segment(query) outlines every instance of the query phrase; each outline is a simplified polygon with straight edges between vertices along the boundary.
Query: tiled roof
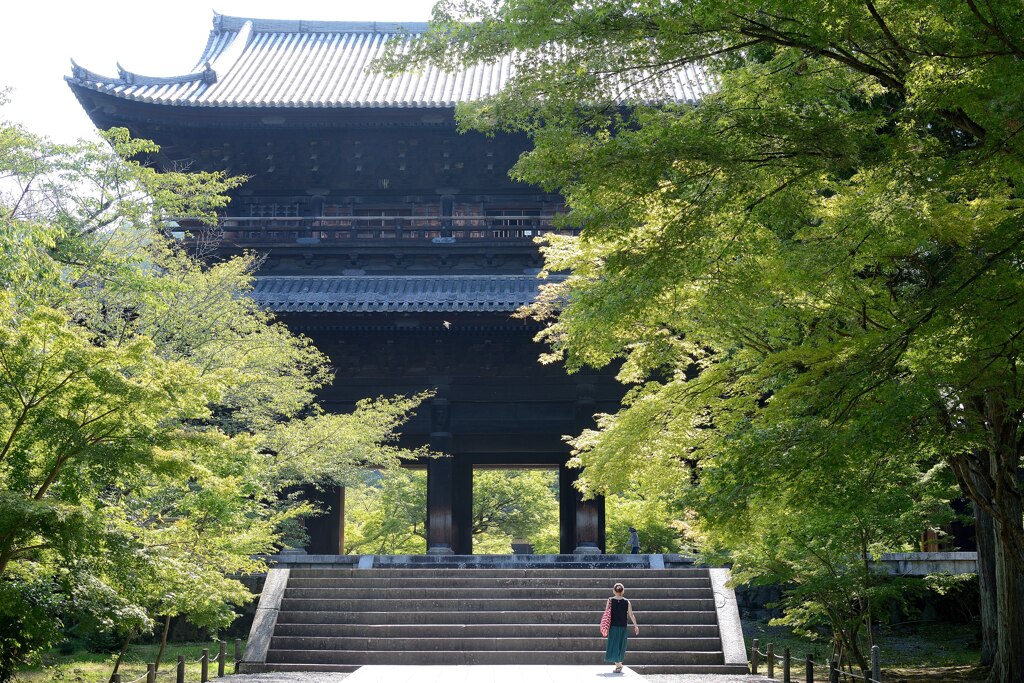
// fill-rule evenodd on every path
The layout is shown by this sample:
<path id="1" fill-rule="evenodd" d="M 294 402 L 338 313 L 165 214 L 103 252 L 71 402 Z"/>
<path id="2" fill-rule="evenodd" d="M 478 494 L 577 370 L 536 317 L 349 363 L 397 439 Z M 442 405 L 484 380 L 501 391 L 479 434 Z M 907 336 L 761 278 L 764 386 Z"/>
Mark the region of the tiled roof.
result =
<path id="1" fill-rule="evenodd" d="M 510 312 L 534 300 L 542 281 L 531 275 L 440 275 L 429 276 L 257 276 L 251 296 L 262 306 L 276 312 Z"/>
<path id="2" fill-rule="evenodd" d="M 426 29 L 425 23 L 325 22 L 253 19 L 216 15 L 209 40 L 193 71 L 187 74 L 167 77 L 146 77 L 120 68 L 118 77 L 106 77 L 73 63 L 73 75 L 66 78 L 71 84 L 129 100 L 192 107 L 315 108 L 374 107 L 447 107 L 493 95 L 505 85 L 514 69 L 508 56 L 498 63 L 473 66 L 452 74 L 433 67 L 391 79 L 370 71 L 369 64 L 383 54 L 386 43 L 395 39 L 406 43 Z M 713 88 L 704 71 L 690 66 L 658 78 L 657 84 L 648 86 L 643 93 L 624 91 L 621 99 L 694 103 Z"/>

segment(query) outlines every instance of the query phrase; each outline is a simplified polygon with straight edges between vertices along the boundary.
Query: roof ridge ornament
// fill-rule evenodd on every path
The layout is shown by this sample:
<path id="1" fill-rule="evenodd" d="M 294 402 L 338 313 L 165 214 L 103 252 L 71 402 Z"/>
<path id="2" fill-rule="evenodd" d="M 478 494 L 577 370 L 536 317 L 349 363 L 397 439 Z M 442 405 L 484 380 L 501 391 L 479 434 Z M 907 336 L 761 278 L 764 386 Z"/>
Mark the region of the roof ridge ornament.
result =
<path id="1" fill-rule="evenodd" d="M 71 60 L 72 68 L 72 78 L 77 81 L 86 81 L 90 72 L 88 70 L 81 66 L 72 58 Z"/>
<path id="2" fill-rule="evenodd" d="M 126 84 L 131 85 L 135 83 L 136 79 L 136 76 L 133 72 L 126 70 L 118 61 L 116 65 L 120 80 Z"/>
<path id="3" fill-rule="evenodd" d="M 216 83 L 218 79 L 217 77 L 217 73 L 212 67 L 209 61 L 204 63 L 204 68 L 202 74 L 202 79 L 204 83 L 211 84 Z"/>

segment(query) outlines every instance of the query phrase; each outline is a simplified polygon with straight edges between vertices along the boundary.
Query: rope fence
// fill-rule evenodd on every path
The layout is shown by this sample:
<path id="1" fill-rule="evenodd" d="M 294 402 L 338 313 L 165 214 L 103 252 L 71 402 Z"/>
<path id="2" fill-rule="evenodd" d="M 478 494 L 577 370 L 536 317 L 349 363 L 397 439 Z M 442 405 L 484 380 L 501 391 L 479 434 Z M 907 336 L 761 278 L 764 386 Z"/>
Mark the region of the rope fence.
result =
<path id="1" fill-rule="evenodd" d="M 761 661 L 765 662 L 765 675 L 769 678 L 775 679 L 776 664 L 782 664 L 782 683 L 792 683 L 792 657 L 790 648 L 785 647 L 781 656 L 775 652 L 773 643 L 768 643 L 764 650 L 760 649 L 760 639 L 753 639 L 750 657 L 751 674 L 758 674 Z M 875 645 L 871 647 L 870 660 L 870 675 L 865 675 L 843 670 L 838 659 L 834 657 L 828 664 L 828 683 L 840 683 L 847 680 L 858 680 L 867 683 L 882 683 L 879 646 Z M 805 683 L 814 683 L 814 670 L 816 665 L 809 653 L 805 658 Z"/>
<path id="2" fill-rule="evenodd" d="M 207 683 L 210 679 L 210 661 L 216 662 L 216 678 L 227 676 L 227 642 L 218 640 L 218 651 L 211 661 L 210 649 L 203 649 L 199 658 L 189 662 L 184 655 L 178 655 L 173 672 L 168 670 L 158 671 L 155 663 L 147 663 L 147 672 L 136 679 L 124 681 L 120 673 L 116 673 L 111 676 L 109 683 L 156 683 L 157 677 L 174 676 L 176 683 L 186 683 L 186 670 L 187 664 L 198 664 L 200 668 L 200 677 L 198 683 Z M 238 674 L 242 657 L 242 639 L 235 639 L 231 674 Z"/>

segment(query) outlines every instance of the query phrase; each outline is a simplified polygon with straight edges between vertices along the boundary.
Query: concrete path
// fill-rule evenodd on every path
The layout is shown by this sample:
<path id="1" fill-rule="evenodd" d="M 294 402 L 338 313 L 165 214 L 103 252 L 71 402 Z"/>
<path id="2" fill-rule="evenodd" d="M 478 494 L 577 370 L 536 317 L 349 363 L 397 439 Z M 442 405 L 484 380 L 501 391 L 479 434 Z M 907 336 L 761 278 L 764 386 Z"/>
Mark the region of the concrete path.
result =
<path id="1" fill-rule="evenodd" d="M 531 683 L 609 683 L 619 680 L 629 683 L 764 683 L 772 680 L 761 676 L 737 675 L 665 674 L 642 676 L 626 667 L 622 674 L 613 674 L 610 666 L 365 666 L 353 673 L 297 672 L 275 672 L 233 675 L 230 683 L 340 683 L 344 678 L 344 683 L 516 683 L 523 681 Z"/>
<path id="2" fill-rule="evenodd" d="M 493 665 L 489 666 L 365 666 L 350 675 L 345 683 L 521 683 L 525 681 L 532 683 L 603 683 L 607 681 L 621 680 L 642 683 L 642 677 L 626 668 L 621 674 L 612 673 L 612 666 L 560 666 L 556 665 L 534 666 Z"/>

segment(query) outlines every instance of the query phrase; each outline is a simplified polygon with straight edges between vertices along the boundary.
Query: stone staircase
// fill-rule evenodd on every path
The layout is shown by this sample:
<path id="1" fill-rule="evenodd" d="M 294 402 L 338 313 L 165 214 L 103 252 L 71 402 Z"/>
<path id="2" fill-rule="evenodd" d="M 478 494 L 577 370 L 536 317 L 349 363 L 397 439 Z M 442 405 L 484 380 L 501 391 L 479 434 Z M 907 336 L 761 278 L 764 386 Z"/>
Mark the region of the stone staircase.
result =
<path id="1" fill-rule="evenodd" d="M 246 671 L 353 671 L 362 665 L 446 665 L 603 664 L 604 640 L 599 633 L 600 616 L 615 580 L 625 584 L 640 625 L 640 637 L 630 636 L 627 666 L 641 673 L 746 673 L 746 665 L 738 660 L 735 644 L 729 657 L 724 653 L 718 615 L 725 598 L 706 568 L 657 569 L 637 568 L 466 568 L 434 565 L 428 568 L 377 568 L 369 569 L 307 566 L 273 570 L 287 575 L 268 578 L 241 670 Z M 265 601 L 279 600 L 275 615 Z"/>

